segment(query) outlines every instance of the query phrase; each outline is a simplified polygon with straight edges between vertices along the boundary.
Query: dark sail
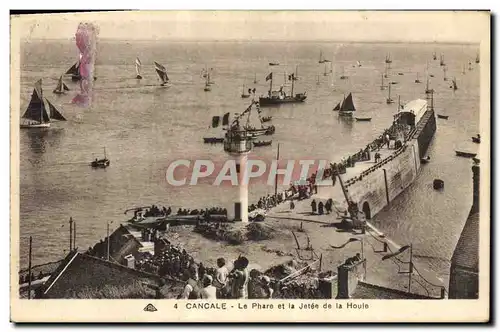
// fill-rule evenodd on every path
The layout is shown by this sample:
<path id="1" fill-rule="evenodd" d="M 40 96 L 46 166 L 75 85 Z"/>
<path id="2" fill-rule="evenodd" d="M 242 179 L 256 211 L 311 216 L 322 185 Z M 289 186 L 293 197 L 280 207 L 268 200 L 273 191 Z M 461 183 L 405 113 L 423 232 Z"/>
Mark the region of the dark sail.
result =
<path id="1" fill-rule="evenodd" d="M 69 91 L 70 89 L 65 85 L 67 84 L 63 83 L 63 87 L 65 91 Z"/>
<path id="2" fill-rule="evenodd" d="M 212 121 L 212 127 L 214 128 L 218 127 L 220 121 L 220 117 L 218 116 L 213 116 Z"/>
<path id="3" fill-rule="evenodd" d="M 230 113 L 229 112 L 225 114 L 224 114 L 222 122 L 222 125 L 225 126 L 229 124 L 229 117 Z"/>
<path id="4" fill-rule="evenodd" d="M 23 115 L 22 118 L 40 122 L 40 123 L 49 122 L 50 120 L 45 108 L 45 105 L 43 101 L 42 81 L 41 79 L 36 82 L 34 88 L 31 99 L 26 111 Z"/>
<path id="5" fill-rule="evenodd" d="M 46 99 L 47 102 L 49 106 L 50 112 L 50 118 L 61 121 L 66 121 L 66 120 L 62 115 L 50 101 Z"/>
<path id="6" fill-rule="evenodd" d="M 168 74 L 167 76 L 166 68 L 162 65 L 154 61 L 155 67 L 155 69 L 162 83 L 165 83 L 169 81 Z"/>
<path id="7" fill-rule="evenodd" d="M 333 110 L 336 111 L 340 110 L 340 101 L 335 107 Z"/>
<path id="8" fill-rule="evenodd" d="M 79 75 L 79 62 L 76 62 L 66 73 L 66 74 L 71 75 Z"/>
<path id="9" fill-rule="evenodd" d="M 349 93 L 349 94 L 342 104 L 340 110 L 345 112 L 350 111 L 356 111 L 354 104 L 353 105 L 352 93 Z"/>

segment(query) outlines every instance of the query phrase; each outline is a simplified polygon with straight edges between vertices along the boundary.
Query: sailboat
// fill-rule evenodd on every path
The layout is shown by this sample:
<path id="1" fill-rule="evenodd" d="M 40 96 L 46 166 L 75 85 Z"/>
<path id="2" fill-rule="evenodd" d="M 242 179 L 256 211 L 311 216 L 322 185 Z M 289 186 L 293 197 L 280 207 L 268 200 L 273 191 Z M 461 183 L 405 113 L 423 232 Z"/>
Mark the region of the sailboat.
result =
<path id="1" fill-rule="evenodd" d="M 449 87 L 452 88 L 455 92 L 458 88 L 456 81 L 456 79 L 455 76 L 452 80 L 452 86 Z"/>
<path id="2" fill-rule="evenodd" d="M 422 82 L 419 80 L 419 74 L 417 71 L 417 78 L 415 79 L 415 83 L 417 83 L 418 84 Z"/>
<path id="3" fill-rule="evenodd" d="M 254 73 L 254 79 L 253 83 L 256 84 L 257 84 L 258 80 L 257 82 L 256 75 L 256 73 Z"/>
<path id="4" fill-rule="evenodd" d="M 386 86 L 384 84 L 384 74 L 381 74 L 381 84 L 380 89 L 383 90 L 388 86 Z"/>
<path id="5" fill-rule="evenodd" d="M 333 111 L 340 111 L 341 106 L 341 102 L 339 102 L 333 109 Z"/>
<path id="6" fill-rule="evenodd" d="M 443 76 L 444 81 L 447 81 L 447 75 L 446 77 L 447 67 L 445 66 L 443 66 L 443 70 L 444 78 Z"/>
<path id="7" fill-rule="evenodd" d="M 136 77 L 136 79 L 142 79 L 141 72 L 142 63 L 141 62 L 139 58 L 137 57 L 135 61 Z"/>
<path id="8" fill-rule="evenodd" d="M 169 84 L 169 78 L 165 67 L 157 62 L 155 61 L 154 60 L 155 69 L 160 81 L 161 81 L 161 86 L 165 86 L 168 82 Z"/>
<path id="9" fill-rule="evenodd" d="M 432 89 L 430 89 L 429 81 L 429 77 L 428 79 L 427 77 L 426 84 L 425 94 L 433 93 L 435 91 Z"/>
<path id="10" fill-rule="evenodd" d="M 479 64 L 480 62 L 480 60 L 479 53 L 477 53 L 475 61 L 475 63 Z"/>
<path id="11" fill-rule="evenodd" d="M 110 165 L 110 161 L 107 157 L 106 154 L 106 150 L 104 146 L 104 158 L 100 159 L 97 159 L 97 158 L 93 161 L 90 164 L 92 168 L 105 168 L 109 166 Z"/>
<path id="12" fill-rule="evenodd" d="M 440 59 L 440 66 L 445 66 L 444 56 L 445 55 L 441 54 Z"/>
<path id="13" fill-rule="evenodd" d="M 34 88 L 30 102 L 25 112 L 22 117 L 23 121 L 20 126 L 22 128 L 46 128 L 50 127 L 51 120 L 67 121 L 66 120 L 53 104 L 47 99 L 43 97 L 42 82 L 42 78 L 35 83 Z M 48 108 L 49 112 L 46 112 Z"/>
<path id="14" fill-rule="evenodd" d="M 243 83 L 242 89 L 241 98 L 248 98 L 250 96 L 251 90 L 252 89 L 248 89 L 248 93 L 246 93 L 245 88 L 245 84 Z"/>
<path id="15" fill-rule="evenodd" d="M 342 67 L 342 75 L 340 76 L 340 80 L 341 79 L 343 80 L 348 78 L 349 77 L 345 75 L 345 70 L 343 66 Z"/>
<path id="16" fill-rule="evenodd" d="M 69 91 L 69 89 L 63 81 L 62 79 L 62 75 L 61 75 L 58 81 L 58 85 L 56 87 L 53 91 L 53 93 L 58 94 L 63 94 L 67 91 Z"/>
<path id="17" fill-rule="evenodd" d="M 362 66 L 360 62 L 361 61 L 357 61 L 357 66 L 360 67 Z"/>
<path id="18" fill-rule="evenodd" d="M 72 66 L 66 71 L 65 75 L 71 75 L 72 82 L 73 81 L 78 81 L 82 79 L 82 76 L 81 76 L 79 71 L 80 63 L 82 56 L 82 54 L 79 55 L 79 60 Z M 94 81 L 98 78 L 94 76 Z"/>
<path id="19" fill-rule="evenodd" d="M 389 84 L 388 89 L 388 98 L 387 96 L 386 103 L 389 104 L 390 104 L 394 102 L 391 98 L 391 84 Z"/>
<path id="20" fill-rule="evenodd" d="M 209 92 L 207 91 L 211 91 L 210 80 L 210 73 L 207 73 L 206 78 L 205 84 L 204 91 Z"/>
<path id="21" fill-rule="evenodd" d="M 392 63 L 392 60 L 389 52 L 386 56 L 385 63 L 388 64 Z"/>
<path id="22" fill-rule="evenodd" d="M 384 77 L 384 78 L 388 78 L 389 74 L 389 65 L 386 64 L 385 68 Z"/>
<path id="23" fill-rule="evenodd" d="M 436 52 L 433 52 L 433 60 L 437 60 L 437 57 Z"/>
<path id="24" fill-rule="evenodd" d="M 327 67 L 326 62 L 324 66 L 324 71 L 323 75 L 326 76 L 328 75 L 327 71 Z"/>
<path id="25" fill-rule="evenodd" d="M 320 63 L 320 64 L 325 62 L 323 58 L 323 55 L 321 50 L 320 49 L 320 54 L 318 63 Z"/>
<path id="26" fill-rule="evenodd" d="M 343 101 L 338 112 L 339 112 L 339 116 L 345 116 L 352 117 L 354 111 L 355 113 L 356 109 L 353 102 L 352 93 L 349 93 L 349 95 Z"/>

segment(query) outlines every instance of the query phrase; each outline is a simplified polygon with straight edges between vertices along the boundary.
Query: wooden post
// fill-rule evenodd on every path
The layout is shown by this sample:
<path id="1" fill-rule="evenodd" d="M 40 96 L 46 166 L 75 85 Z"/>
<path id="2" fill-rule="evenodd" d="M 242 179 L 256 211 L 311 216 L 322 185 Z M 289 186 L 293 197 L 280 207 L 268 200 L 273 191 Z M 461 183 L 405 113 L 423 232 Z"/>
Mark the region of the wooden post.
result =
<path id="1" fill-rule="evenodd" d="M 73 232 L 72 228 L 73 226 L 73 222 L 72 217 L 70 217 L 69 224 L 70 224 L 69 237 L 69 252 L 73 251 L 72 250 L 72 240 Z"/>
<path id="2" fill-rule="evenodd" d="M 32 261 L 32 236 L 30 236 L 29 239 L 29 257 L 28 276 L 28 299 L 31 299 L 31 287 Z"/>
<path id="3" fill-rule="evenodd" d="M 320 257 L 319 270 L 321 273 L 322 267 L 322 258 L 323 254 L 321 252 Z"/>
<path id="4" fill-rule="evenodd" d="M 75 221 L 73 228 L 73 249 L 76 249 L 76 223 Z"/>

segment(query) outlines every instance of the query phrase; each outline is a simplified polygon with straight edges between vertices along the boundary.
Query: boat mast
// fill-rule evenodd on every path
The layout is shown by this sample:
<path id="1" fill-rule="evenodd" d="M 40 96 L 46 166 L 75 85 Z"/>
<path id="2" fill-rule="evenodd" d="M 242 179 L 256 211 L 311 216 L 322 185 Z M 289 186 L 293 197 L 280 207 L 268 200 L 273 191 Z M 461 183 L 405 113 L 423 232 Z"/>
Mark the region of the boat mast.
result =
<path id="1" fill-rule="evenodd" d="M 273 78 L 272 71 L 271 73 L 270 84 L 269 93 L 270 98 L 272 94 L 272 90 Z"/>
<path id="2" fill-rule="evenodd" d="M 104 146 L 103 150 L 104 148 L 104 159 L 106 159 L 106 149 Z"/>
<path id="3" fill-rule="evenodd" d="M 291 94 L 292 98 L 294 96 L 293 91 L 294 93 L 294 85 L 295 77 L 292 76 L 292 81 Z"/>

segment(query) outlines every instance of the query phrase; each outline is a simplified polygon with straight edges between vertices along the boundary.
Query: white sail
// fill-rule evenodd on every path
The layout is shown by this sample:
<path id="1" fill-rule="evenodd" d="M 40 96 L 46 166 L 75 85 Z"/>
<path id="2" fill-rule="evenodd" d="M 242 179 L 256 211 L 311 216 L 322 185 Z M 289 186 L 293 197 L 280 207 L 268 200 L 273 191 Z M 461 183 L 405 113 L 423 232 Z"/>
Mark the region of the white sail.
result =
<path id="1" fill-rule="evenodd" d="M 141 70 L 142 66 L 141 62 L 139 58 L 136 58 L 135 62 L 136 74 L 139 76 L 141 76 Z"/>

